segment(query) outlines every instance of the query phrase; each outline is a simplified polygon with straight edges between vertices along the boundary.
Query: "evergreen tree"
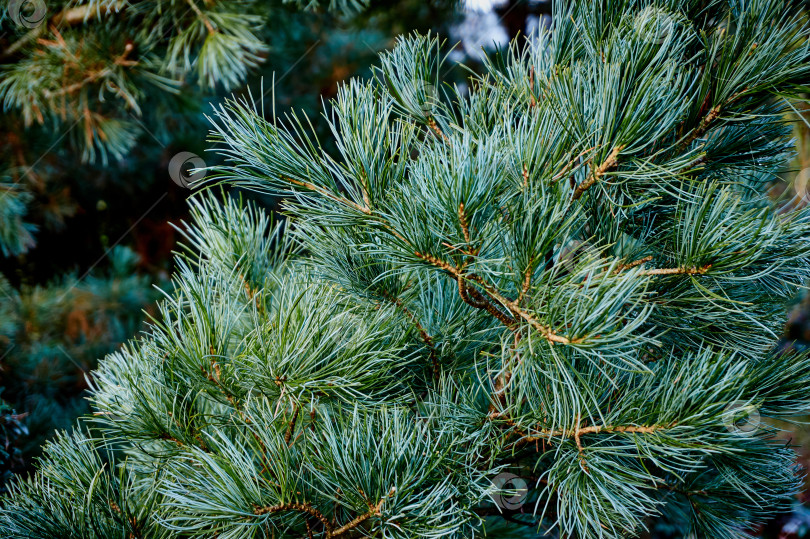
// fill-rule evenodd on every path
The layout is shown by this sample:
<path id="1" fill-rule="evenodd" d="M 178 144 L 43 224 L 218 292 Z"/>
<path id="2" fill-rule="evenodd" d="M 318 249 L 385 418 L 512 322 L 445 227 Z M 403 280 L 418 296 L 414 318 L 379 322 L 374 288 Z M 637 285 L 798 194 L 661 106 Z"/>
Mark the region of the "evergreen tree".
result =
<path id="1" fill-rule="evenodd" d="M 4 32 L 0 44 L 0 101 L 7 113 L 0 125 L 6 137 L 0 157 L 4 169 L 0 170 L 0 220 L 4 225 L 0 237 L 0 249 L 5 257 L 26 252 L 33 244 L 35 225 L 25 220 L 32 190 L 54 197 L 43 183 L 47 181 L 35 165 L 67 136 L 71 147 L 86 162 L 124 159 L 144 131 L 166 142 L 182 121 L 180 112 L 192 105 L 195 86 L 198 99 L 215 88 L 234 89 L 241 85 L 249 72 L 275 51 L 262 30 L 270 17 L 286 18 L 286 4 L 313 9 L 323 6 L 337 12 L 356 13 L 366 3 L 362 0 L 280 0 L 272 2 L 253 0 L 155 0 L 132 2 L 121 0 L 4 0 L 0 5 L 0 29 Z M 70 215 L 72 205 L 63 200 L 51 210 L 56 216 Z M 28 137 L 21 136 L 28 129 Z"/>
<path id="2" fill-rule="evenodd" d="M 327 112 L 337 153 L 325 153 L 301 116 L 265 119 L 249 99 L 230 101 L 215 111 L 213 140 L 228 162 L 210 180 L 287 197 L 285 230 L 252 205 L 203 193 L 192 200 L 193 223 L 182 229 L 187 241 L 172 284 L 147 335 L 104 359 L 92 379 L 93 417 L 48 445 L 35 477 L 15 484 L 0 513 L 0 529 L 7 537 L 532 537 L 536 532 L 583 538 L 637 537 L 653 518 L 667 519 L 687 538 L 743 538 L 747 528 L 788 505 L 800 485 L 791 448 L 774 441 L 769 420 L 795 417 L 809 411 L 810 356 L 771 353 L 788 302 L 810 275 L 810 209 L 776 214 L 765 190 L 793 149 L 783 115 L 810 78 L 808 24 L 788 0 L 606 0 L 555 4 L 553 29 L 496 56 L 466 88 L 441 86 L 443 63 L 437 38 L 405 37 L 382 60 L 373 80 L 344 84 Z"/>
<path id="3" fill-rule="evenodd" d="M 7 436 L 0 430 L 0 471 L 27 471 L 45 438 L 87 412 L 85 376 L 101 358 L 137 331 L 145 308 L 158 296 L 153 284 L 163 285 L 175 236 L 165 220 L 184 215 L 186 190 L 173 185 L 166 172 L 171 155 L 183 150 L 204 154 L 205 103 L 255 77 L 277 73 L 272 93 L 283 106 L 317 107 L 320 92 L 333 97 L 334 79 L 363 71 L 391 41 L 395 29 L 430 28 L 448 19 L 453 3 L 401 1 L 385 6 L 373 1 L 361 12 L 364 2 L 231 2 L 215 1 L 145 2 L 2 0 L 0 4 L 0 89 L 6 114 L 0 117 L 0 273 L 0 339 L 0 386 L 9 406 Z M 118 61 L 117 48 L 131 46 L 124 62 Z M 133 250 L 115 247 L 123 239 Z"/>

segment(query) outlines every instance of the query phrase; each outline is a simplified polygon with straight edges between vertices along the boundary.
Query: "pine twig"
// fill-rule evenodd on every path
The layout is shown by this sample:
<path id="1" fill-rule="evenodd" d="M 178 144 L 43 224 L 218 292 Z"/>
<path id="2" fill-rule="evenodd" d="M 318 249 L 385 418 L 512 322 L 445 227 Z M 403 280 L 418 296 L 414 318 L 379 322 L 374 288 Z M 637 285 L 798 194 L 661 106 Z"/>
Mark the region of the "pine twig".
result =
<path id="1" fill-rule="evenodd" d="M 515 302 L 505 297 L 475 273 L 465 274 L 454 266 L 431 255 L 418 252 L 413 253 L 419 258 L 450 273 L 458 281 L 464 281 L 465 284 L 458 283 L 460 294 L 469 293 L 468 303 L 480 309 L 485 309 L 510 329 L 518 331 L 515 327 L 516 319 L 520 318 L 527 322 L 547 340 L 557 344 L 578 344 L 582 339 L 571 339 L 557 334 L 550 328 L 542 324 Z M 474 288 L 465 285 L 468 280 L 473 281 L 481 286 L 484 291 L 494 300 L 505 307 L 515 318 L 500 312 L 495 306 L 490 303 Z M 482 299 L 486 302 L 480 305 L 474 303 Z"/>
<path id="2" fill-rule="evenodd" d="M 371 216 L 371 212 L 370 208 L 361 206 L 350 200 L 344 197 L 335 195 L 323 188 L 309 182 L 302 181 L 287 177 L 283 177 L 283 179 L 293 184 L 315 192 L 336 202 L 347 205 L 356 210 Z"/>
<path id="3" fill-rule="evenodd" d="M 680 149 L 685 149 L 698 138 L 704 135 L 709 128 L 719 115 L 721 111 L 721 106 L 717 105 L 710 110 L 701 120 L 697 127 L 690 132 L 680 144 Z"/>
<path id="4" fill-rule="evenodd" d="M 380 499 L 378 503 L 371 507 L 369 511 L 359 516 L 343 526 L 335 530 L 327 537 L 336 537 L 352 530 L 368 519 L 374 516 L 381 516 L 381 509 L 386 499 L 391 497 L 396 492 L 396 488 L 392 487 L 387 494 Z"/>
<path id="5" fill-rule="evenodd" d="M 323 523 L 324 528 L 326 532 L 326 537 L 332 537 L 332 532 L 333 528 L 330 522 L 324 515 L 314 508 L 308 503 L 284 503 L 271 506 L 254 506 L 254 515 L 259 516 L 276 513 L 285 512 L 299 512 L 316 518 Z"/>
<path id="6" fill-rule="evenodd" d="M 615 167 L 618 163 L 618 156 L 625 146 L 619 145 L 614 148 L 606 160 L 594 170 L 590 176 L 578 186 L 576 188 L 572 197 L 572 200 L 577 200 L 606 173 Z"/>
<path id="7" fill-rule="evenodd" d="M 193 0 L 186 0 L 186 1 L 194 12 L 203 22 L 210 35 L 216 32 L 215 28 L 208 17 L 203 13 Z"/>
<path id="8" fill-rule="evenodd" d="M 293 404 L 293 413 L 292 418 L 288 426 L 285 436 L 284 440 L 286 445 L 290 446 L 291 439 L 293 431 L 299 415 L 300 408 L 298 404 Z"/>
<path id="9" fill-rule="evenodd" d="M 654 258 L 651 256 L 647 256 L 629 263 L 627 264 L 620 264 L 613 273 L 617 274 L 625 270 L 630 269 L 650 261 Z"/>
<path id="10" fill-rule="evenodd" d="M 438 381 L 440 374 L 440 368 L 438 356 L 438 352 L 435 346 L 433 337 L 427 331 L 413 312 L 405 306 L 403 301 L 399 298 L 393 298 L 383 291 L 383 297 L 400 309 L 411 322 L 419 333 L 422 340 L 428 348 L 434 377 L 434 379 Z"/>
<path id="11" fill-rule="evenodd" d="M 49 99 L 60 96 L 71 94 L 91 83 L 97 80 L 105 77 L 113 73 L 113 70 L 110 66 L 90 74 L 82 80 L 57 90 L 52 91 L 47 89 L 43 91 L 43 97 Z M 129 41 L 125 46 L 124 52 L 118 57 L 114 59 L 114 64 L 117 65 L 129 67 L 137 64 L 137 61 L 131 61 L 126 59 L 128 55 L 133 49 L 133 44 Z"/>
<path id="12" fill-rule="evenodd" d="M 3 52 L 2 57 L 7 57 L 13 55 L 26 44 L 39 36 L 46 27 L 67 26 L 74 26 L 94 17 L 98 14 L 102 16 L 107 14 L 112 11 L 118 11 L 126 6 L 126 2 L 122 0 L 113 4 L 106 5 L 102 4 L 96 8 L 87 4 L 66 9 L 56 14 L 48 21 L 41 24 L 27 33 L 11 45 Z"/>
<path id="13" fill-rule="evenodd" d="M 438 125 L 434 118 L 430 116 L 427 121 L 427 124 L 431 131 L 436 134 L 439 138 L 445 142 L 449 143 L 450 141 L 449 137 L 444 133 Z"/>
<path id="14" fill-rule="evenodd" d="M 666 268 L 646 270 L 639 273 L 642 275 L 677 275 L 681 274 L 696 275 L 707 273 L 711 268 L 713 264 L 708 264 L 701 267 L 688 267 Z"/>

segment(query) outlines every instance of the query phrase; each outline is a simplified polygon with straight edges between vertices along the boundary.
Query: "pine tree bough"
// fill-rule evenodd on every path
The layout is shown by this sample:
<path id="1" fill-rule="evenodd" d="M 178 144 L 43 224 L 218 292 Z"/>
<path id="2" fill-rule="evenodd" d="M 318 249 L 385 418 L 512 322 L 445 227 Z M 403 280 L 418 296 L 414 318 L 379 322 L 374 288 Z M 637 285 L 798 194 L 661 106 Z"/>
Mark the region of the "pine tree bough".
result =
<path id="1" fill-rule="evenodd" d="M 131 150 L 142 130 L 143 107 L 158 111 L 162 105 L 173 111 L 178 106 L 173 96 L 183 90 L 190 94 L 190 84 L 195 82 L 209 90 L 219 87 L 229 89 L 243 84 L 248 72 L 262 63 L 268 50 L 261 30 L 264 19 L 273 17 L 285 8 L 277 4 L 250 0 L 236 3 L 223 0 L 179 0 L 152 2 L 108 0 L 87 0 L 80 2 L 61 0 L 16 3 L 22 14 L 31 7 L 45 7 L 40 21 L 29 21 L 35 28 L 17 23 L 4 12 L 4 35 L 0 42 L 0 98 L 6 110 L 18 113 L 26 125 L 52 123 L 61 131 L 70 131 L 83 119 L 86 134 L 76 146 L 83 160 L 107 162 L 109 157 L 121 159 Z M 365 0 L 329 0 L 325 5 L 332 10 L 353 13 L 366 5 Z M 317 8 L 322 3 L 291 0 L 301 8 Z"/>
<path id="2" fill-rule="evenodd" d="M 583 193 L 596 183 L 604 174 L 614 168 L 618 163 L 618 158 L 619 154 L 623 148 L 623 146 L 617 146 L 612 151 L 605 161 L 595 169 L 587 179 L 577 186 L 574 191 L 573 198 L 575 200 L 581 197 Z"/>
<path id="3" fill-rule="evenodd" d="M 187 249 L 178 258 L 174 285 L 149 333 L 104 360 L 93 376 L 93 417 L 48 446 L 36 477 L 16 484 L 0 511 L 0 532 L 7 537 L 371 537 L 404 538 L 533 537 L 537 532 L 568 539 L 637 537 L 660 523 L 684 537 L 734 539 L 789 505 L 800 486 L 793 450 L 775 441 L 772 421 L 810 413 L 810 356 L 772 351 L 788 303 L 810 277 L 810 209 L 776 212 L 766 190 L 792 148 L 788 128 L 780 119 L 789 100 L 799 98 L 810 76 L 807 20 L 782 0 L 610 2 L 557 2 L 552 27 L 487 62 L 482 74 L 427 104 L 424 87 L 444 73 L 440 41 L 433 36 L 407 36 L 382 57 L 372 80 L 347 82 L 325 112 L 336 144 L 326 153 L 298 117 L 264 118 L 248 98 L 229 101 L 215 109 L 212 142 L 227 162 L 210 175 L 209 188 L 191 199 L 193 222 L 181 227 Z M 214 187 L 233 186 L 284 197 L 285 231 L 262 211 Z"/>
<path id="4" fill-rule="evenodd" d="M 27 43 L 35 39 L 45 29 L 50 25 L 53 28 L 64 25 L 69 26 L 74 26 L 82 23 L 98 15 L 104 16 L 111 12 L 116 12 L 125 6 L 125 2 L 116 2 L 104 3 L 97 6 L 90 4 L 67 8 L 59 12 L 48 20 L 28 32 L 22 37 L 13 43 L 3 51 L 3 56 L 10 56 L 16 53 Z"/>
<path id="5" fill-rule="evenodd" d="M 291 23 L 297 16 L 310 29 L 313 15 L 297 15 L 291 4 L 305 12 L 325 8 L 324 21 L 334 13 L 354 16 L 368 4 L 367 0 L 286 0 L 282 2 L 214 0 L 6 0 L 0 8 L 0 100 L 5 114 L 0 125 L 0 151 L 5 156 L 0 171 L 4 184 L 0 186 L 0 255 L 15 257 L 35 247 L 35 230 L 50 222 L 59 222 L 74 212 L 78 201 L 62 190 L 63 178 L 57 171 L 76 161 L 102 163 L 132 159 L 132 150 L 146 135 L 164 148 L 172 148 L 171 140 L 184 138 L 177 125 L 190 134 L 204 124 L 203 103 L 218 92 L 242 86 L 249 75 L 268 59 L 270 41 L 280 50 L 287 48 L 282 41 L 302 41 Z M 326 40 L 319 40 L 306 51 L 309 55 L 320 43 L 322 51 L 342 38 L 332 35 Z M 35 198 L 45 213 L 29 211 L 28 206 Z M 277 67 L 287 61 L 279 54 L 270 61 Z M 353 31 L 341 21 L 337 34 Z M 26 215 L 42 220 L 39 226 L 26 220 Z M 177 115 L 186 116 L 188 121 L 177 122 Z"/>

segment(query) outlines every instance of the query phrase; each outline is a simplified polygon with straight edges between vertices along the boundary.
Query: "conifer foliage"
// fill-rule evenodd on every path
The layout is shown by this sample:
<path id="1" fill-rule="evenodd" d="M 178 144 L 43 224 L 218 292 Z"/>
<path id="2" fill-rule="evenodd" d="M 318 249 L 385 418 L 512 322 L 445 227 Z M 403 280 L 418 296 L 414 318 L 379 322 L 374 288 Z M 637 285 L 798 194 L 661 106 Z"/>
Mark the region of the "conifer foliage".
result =
<path id="1" fill-rule="evenodd" d="M 4 113 L 0 122 L 0 255 L 17 257 L 35 247 L 35 234 L 40 225 L 30 214 L 32 203 L 45 213 L 45 221 L 60 221 L 76 212 L 75 201 L 65 195 L 59 173 L 71 157 L 104 164 L 128 158 L 140 137 L 146 134 L 164 146 L 189 124 L 189 111 L 217 91 L 238 89 L 252 70 L 283 47 L 291 11 L 298 10 L 330 10 L 335 14 L 356 15 L 367 3 L 363 0 L 227 0 L 1 0 L 0 5 L 0 104 Z M 45 155 L 68 148 L 55 166 Z M 36 204 L 36 196 L 49 202 Z"/>
<path id="2" fill-rule="evenodd" d="M 114 157 L 121 158 L 133 145 L 142 126 L 144 100 L 152 87 L 168 94 L 176 93 L 187 79 L 211 89 L 218 85 L 233 89 L 243 81 L 249 69 L 259 64 L 270 49 L 260 31 L 267 17 L 284 4 L 305 5 L 304 1 L 260 2 L 253 0 L 226 2 L 214 0 L 152 0 L 141 2 L 118 0 L 69 0 L 54 2 L 39 0 L 7 0 L 0 20 L 4 30 L 16 36 L 2 52 L 0 95 L 4 108 L 19 110 L 27 125 L 46 122 L 73 130 L 77 144 L 86 159 Z M 332 0 L 328 2 L 310 1 L 309 7 L 325 4 L 334 9 L 356 10 L 363 6 L 362 0 Z"/>
<path id="3" fill-rule="evenodd" d="M 787 504 L 800 485 L 791 448 L 772 442 L 769 422 L 810 412 L 810 358 L 771 353 L 789 299 L 810 275 L 810 210 L 775 214 L 764 191 L 793 148 L 782 115 L 810 78 L 807 24 L 785 0 L 606 0 L 555 4 L 553 29 L 494 57 L 465 90 L 441 85 L 444 63 L 436 37 L 404 37 L 381 61 L 374 80 L 346 83 L 327 112 L 338 152 L 329 155 L 296 115 L 268 120 L 248 100 L 227 102 L 214 115 L 213 142 L 229 161 L 208 180 L 286 196 L 287 226 L 274 225 L 262 211 L 232 199 L 219 203 L 216 194 L 197 194 L 173 284 L 148 335 L 103 360 L 93 379 L 93 421 L 49 444 L 36 477 L 14 484 L 1 512 L 0 529 L 7 537 L 531 537 L 542 531 L 561 537 L 613 538 L 638 536 L 655 517 L 671 520 L 689 537 L 744 538 L 746 529 Z"/>

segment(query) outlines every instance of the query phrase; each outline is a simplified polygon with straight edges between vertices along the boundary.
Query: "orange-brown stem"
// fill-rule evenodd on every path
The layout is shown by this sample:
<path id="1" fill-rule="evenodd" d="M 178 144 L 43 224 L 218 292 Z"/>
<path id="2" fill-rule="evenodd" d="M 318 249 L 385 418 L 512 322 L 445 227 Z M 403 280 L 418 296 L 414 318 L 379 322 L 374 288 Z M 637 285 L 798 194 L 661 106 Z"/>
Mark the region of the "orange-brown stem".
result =
<path id="1" fill-rule="evenodd" d="M 707 273 L 711 268 L 713 264 L 708 264 L 701 267 L 689 267 L 665 268 L 646 270 L 640 273 L 642 275 L 677 275 L 682 274 L 695 275 Z"/>
<path id="2" fill-rule="evenodd" d="M 615 167 L 618 163 L 618 155 L 624 147 L 622 144 L 614 148 L 608 158 L 591 173 L 574 191 L 572 199 L 577 200 L 606 173 Z"/>

